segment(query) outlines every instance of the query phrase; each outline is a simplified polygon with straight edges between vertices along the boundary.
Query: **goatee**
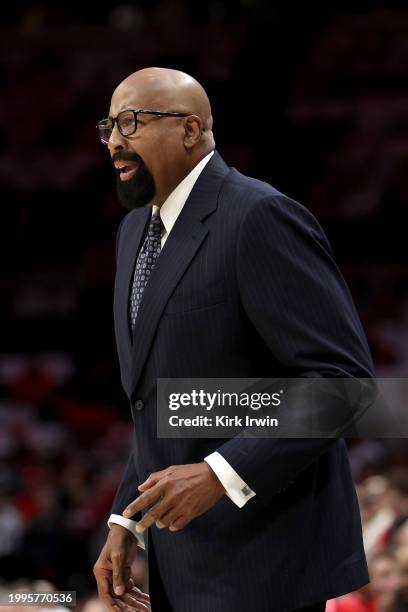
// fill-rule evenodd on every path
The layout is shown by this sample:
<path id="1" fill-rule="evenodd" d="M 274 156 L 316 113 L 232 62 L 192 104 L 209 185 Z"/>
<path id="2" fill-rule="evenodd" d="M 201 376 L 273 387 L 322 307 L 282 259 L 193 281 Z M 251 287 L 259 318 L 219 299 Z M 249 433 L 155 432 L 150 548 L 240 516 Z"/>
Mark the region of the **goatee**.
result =
<path id="1" fill-rule="evenodd" d="M 135 173 L 130 179 L 122 181 L 120 178 L 120 172 L 116 169 L 117 179 L 117 192 L 120 203 L 127 209 L 131 210 L 142 207 L 151 202 L 154 197 L 156 189 L 153 177 L 147 168 L 141 157 L 134 153 L 120 152 L 113 156 L 112 161 L 134 161 L 139 164 Z"/>

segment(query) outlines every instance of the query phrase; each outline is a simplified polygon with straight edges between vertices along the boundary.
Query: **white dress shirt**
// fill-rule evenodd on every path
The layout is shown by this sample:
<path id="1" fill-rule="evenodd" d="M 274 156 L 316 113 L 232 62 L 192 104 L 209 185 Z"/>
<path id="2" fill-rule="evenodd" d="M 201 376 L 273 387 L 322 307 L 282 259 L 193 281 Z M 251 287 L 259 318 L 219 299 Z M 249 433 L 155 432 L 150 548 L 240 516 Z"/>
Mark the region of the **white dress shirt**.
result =
<path id="1" fill-rule="evenodd" d="M 196 181 L 204 168 L 212 156 L 215 151 L 211 151 L 208 155 L 204 157 L 182 181 L 177 186 L 171 193 L 160 208 L 156 206 L 152 206 L 152 215 L 160 209 L 160 215 L 165 229 L 164 230 L 161 237 L 161 247 L 163 247 Z M 215 473 L 225 489 L 226 493 L 235 504 L 241 509 L 247 501 L 256 495 L 242 479 L 220 453 L 215 452 L 203 458 Z M 144 541 L 143 534 L 136 533 L 136 521 L 124 517 L 120 515 L 112 514 L 109 518 L 108 523 L 109 527 L 114 523 L 119 524 L 131 531 L 138 540 L 139 545 L 144 549 Z"/>

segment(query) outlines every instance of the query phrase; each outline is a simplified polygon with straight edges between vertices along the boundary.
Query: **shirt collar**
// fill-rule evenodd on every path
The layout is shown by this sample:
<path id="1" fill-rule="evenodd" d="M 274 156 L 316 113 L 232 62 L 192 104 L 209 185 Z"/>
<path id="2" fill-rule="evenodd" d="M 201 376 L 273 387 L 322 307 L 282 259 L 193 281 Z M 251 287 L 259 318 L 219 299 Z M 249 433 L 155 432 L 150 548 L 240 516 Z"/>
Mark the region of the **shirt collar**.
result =
<path id="1" fill-rule="evenodd" d="M 154 204 L 152 214 L 154 214 L 160 209 L 160 215 L 167 234 L 170 233 L 173 226 L 197 180 L 206 165 L 213 155 L 215 151 L 212 151 L 204 157 L 191 171 L 176 187 L 170 194 L 160 208 Z"/>

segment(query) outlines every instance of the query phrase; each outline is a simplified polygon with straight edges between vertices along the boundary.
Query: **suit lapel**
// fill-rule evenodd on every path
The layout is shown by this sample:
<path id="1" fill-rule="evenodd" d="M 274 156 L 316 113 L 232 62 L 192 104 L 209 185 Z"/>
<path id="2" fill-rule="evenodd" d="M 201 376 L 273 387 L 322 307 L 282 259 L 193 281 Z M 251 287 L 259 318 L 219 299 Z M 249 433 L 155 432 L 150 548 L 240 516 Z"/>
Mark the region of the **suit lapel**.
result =
<path id="1" fill-rule="evenodd" d="M 175 223 L 151 274 L 140 305 L 133 336 L 131 383 L 129 391 L 133 392 L 138 382 L 152 343 L 154 335 L 164 308 L 172 293 L 198 250 L 203 243 L 208 233 L 208 228 L 201 222 L 216 209 L 218 196 L 222 182 L 229 169 L 220 156 L 215 152 L 196 182 L 192 191 Z M 128 302 L 121 307 L 122 316 L 128 326 Z M 134 249 L 135 243 L 129 255 L 134 255 L 129 269 L 133 270 L 135 258 Z M 130 282 L 131 272 L 127 269 L 126 276 Z M 126 295 L 129 296 L 129 284 Z"/>
<path id="2" fill-rule="evenodd" d="M 129 324 L 129 308 L 130 290 L 132 285 L 135 261 L 142 244 L 151 216 L 151 207 L 146 207 L 134 211 L 128 215 L 128 222 L 124 225 L 120 235 L 116 276 L 116 282 L 114 299 L 115 327 L 121 370 L 122 382 L 126 391 L 130 396 L 131 374 L 131 361 L 132 347 Z"/>

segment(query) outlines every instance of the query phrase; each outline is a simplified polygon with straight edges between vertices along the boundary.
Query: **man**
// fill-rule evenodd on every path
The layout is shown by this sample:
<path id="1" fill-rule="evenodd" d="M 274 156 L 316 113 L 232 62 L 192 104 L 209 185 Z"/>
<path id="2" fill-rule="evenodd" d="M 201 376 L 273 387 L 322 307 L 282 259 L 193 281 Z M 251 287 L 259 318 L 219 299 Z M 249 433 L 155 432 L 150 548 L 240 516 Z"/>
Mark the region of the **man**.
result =
<path id="1" fill-rule="evenodd" d="M 362 543 L 359 513 L 344 441 L 332 439 L 158 439 L 156 429 L 156 378 L 239 378 L 372 376 L 372 365 L 365 337 L 347 289 L 331 255 L 330 247 L 316 220 L 307 210 L 265 183 L 246 177 L 226 165 L 214 148 L 211 108 L 206 92 L 191 76 L 172 70 L 151 67 L 128 76 L 114 92 L 108 118 L 98 124 L 101 141 L 107 145 L 117 174 L 119 199 L 131 211 L 123 220 L 117 236 L 117 268 L 114 303 L 115 328 L 122 382 L 130 401 L 135 433 L 129 459 L 112 508 L 109 536 L 94 569 L 101 598 L 109 610 L 124 609 L 128 603 L 143 611 L 150 604 L 128 586 L 129 569 L 138 544 L 147 547 L 150 599 L 153 612 L 279 612 L 324 610 L 326 600 L 361 587 L 368 579 Z M 243 108 L 241 126 L 263 120 Z"/>

